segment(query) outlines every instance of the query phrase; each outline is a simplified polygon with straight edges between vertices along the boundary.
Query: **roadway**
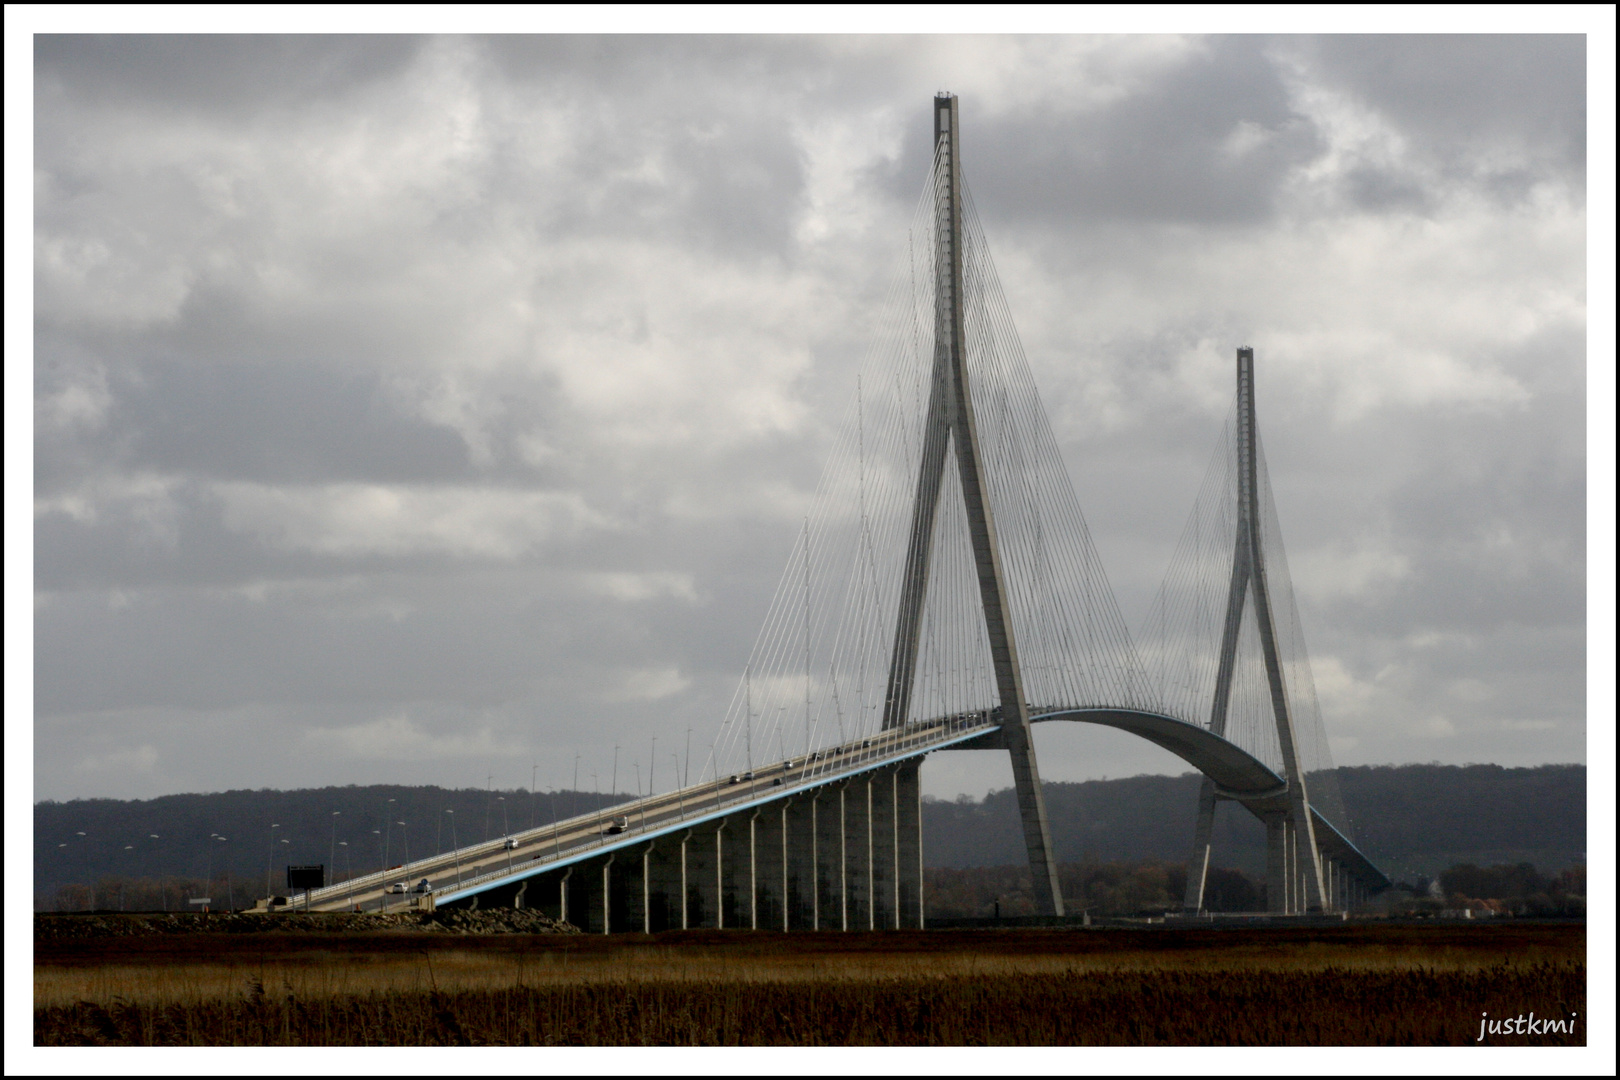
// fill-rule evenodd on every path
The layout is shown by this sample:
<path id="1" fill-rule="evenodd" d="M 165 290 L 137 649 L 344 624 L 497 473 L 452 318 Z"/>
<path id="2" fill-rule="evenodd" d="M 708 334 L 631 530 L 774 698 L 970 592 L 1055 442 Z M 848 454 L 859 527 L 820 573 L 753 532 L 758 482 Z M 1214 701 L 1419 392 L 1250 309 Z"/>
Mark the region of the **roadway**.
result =
<path id="1" fill-rule="evenodd" d="M 505 836 L 310 891 L 308 908 L 315 911 L 400 911 L 410 909 L 420 894 L 414 891 L 425 877 L 437 899 L 456 899 L 492 884 L 547 870 L 678 827 L 722 816 L 753 802 L 769 801 L 981 735 L 994 722 L 988 714 L 972 713 L 912 724 L 789 759 L 757 766 L 751 773 L 736 774 L 669 792 L 628 801 L 540 827 L 510 834 L 514 847 L 507 848 Z M 301 894 L 289 898 L 289 907 L 304 908 L 306 898 Z M 398 881 L 412 891 L 402 895 L 387 891 Z"/>
<path id="2" fill-rule="evenodd" d="M 957 745 L 989 748 L 1000 744 L 999 710 L 960 714 L 907 725 L 793 758 L 765 764 L 747 772 L 629 801 L 526 831 L 499 838 L 315 890 L 309 895 L 310 910 L 400 911 L 412 907 L 418 893 L 394 894 L 387 891 L 397 881 L 412 890 L 426 877 L 438 902 L 462 899 L 477 892 L 705 821 L 931 751 Z M 1032 708 L 1031 722 L 1065 719 L 1120 727 L 1165 747 L 1215 779 L 1225 794 L 1265 811 L 1287 788 L 1283 779 L 1241 748 L 1199 726 L 1158 714 L 1112 709 Z M 1387 878 L 1313 808 L 1321 848 L 1349 865 L 1370 883 L 1387 883 Z M 301 908 L 303 896 L 292 898 Z"/>

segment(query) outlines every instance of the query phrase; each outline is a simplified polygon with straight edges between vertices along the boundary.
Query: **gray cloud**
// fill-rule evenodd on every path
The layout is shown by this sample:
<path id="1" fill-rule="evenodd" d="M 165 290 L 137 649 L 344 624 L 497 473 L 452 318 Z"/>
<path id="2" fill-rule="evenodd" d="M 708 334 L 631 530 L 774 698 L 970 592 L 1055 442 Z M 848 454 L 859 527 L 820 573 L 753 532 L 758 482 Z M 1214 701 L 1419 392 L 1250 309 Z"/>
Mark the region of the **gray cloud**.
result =
<path id="1" fill-rule="evenodd" d="M 1571 39 L 572 37 L 462 38 L 39 38 L 36 48 L 36 783 L 40 797 L 374 781 L 526 783 L 525 758 L 558 769 L 622 743 L 708 747 L 793 542 L 874 325 L 927 169 L 928 97 L 943 85 L 961 94 L 967 174 L 1055 431 L 1126 616 L 1139 618 L 1158 583 L 1229 403 L 1233 346 L 1260 350 L 1262 428 L 1328 724 L 1343 761 L 1580 759 L 1584 737 L 1584 60 Z M 1042 769 L 1055 780 L 1183 766 L 1107 733 L 1041 731 Z M 929 762 L 929 789 L 945 794 L 1004 782 L 1005 763 L 963 753 Z"/>
<path id="2" fill-rule="evenodd" d="M 76 433 L 62 442 L 85 457 L 129 469 L 273 482 L 324 480 L 445 481 L 471 476 L 466 445 L 453 432 L 413 415 L 403 414 L 376 372 L 336 365 L 329 358 L 286 355 L 271 357 L 219 357 L 217 362 L 198 362 L 196 351 L 171 349 L 138 363 L 139 378 L 126 371 L 109 374 L 112 405 L 94 433 Z M 83 473 L 76 467 L 56 476 L 41 475 L 35 480 L 41 493 L 51 493 L 56 479 L 71 481 Z M 56 465 L 53 454 L 40 454 L 42 467 Z"/>
<path id="3" fill-rule="evenodd" d="M 1429 213 L 1438 205 L 1439 191 L 1454 185 L 1474 190 L 1509 205 L 1531 198 L 1538 185 L 1551 183 L 1584 189 L 1586 156 L 1585 38 L 1578 35 L 1436 35 L 1422 39 L 1390 35 L 1339 35 L 1305 40 L 1283 39 L 1278 52 L 1305 54 L 1324 91 L 1338 94 L 1367 120 L 1386 125 L 1384 154 L 1375 152 L 1344 173 L 1344 193 L 1353 204 L 1376 212 L 1396 208 Z M 1388 143 L 1400 148 L 1388 154 Z"/>
<path id="4" fill-rule="evenodd" d="M 1412 37 L 1397 35 L 1334 35 L 1311 39 L 1308 46 L 1318 76 L 1329 85 L 1341 87 L 1394 123 L 1426 154 L 1435 154 L 1468 171 L 1506 155 L 1523 155 L 1520 163 L 1538 172 L 1555 172 L 1578 184 L 1586 163 L 1586 40 L 1584 35 L 1523 35 L 1461 34 Z"/>
<path id="5" fill-rule="evenodd" d="M 99 104 L 143 105 L 162 110 L 241 117 L 277 110 L 327 104 L 356 88 L 403 76 L 421 47 L 423 39 L 407 35 L 365 36 L 334 34 L 286 35 L 118 35 L 40 34 L 35 36 L 36 93 L 69 96 Z"/>
<path id="6" fill-rule="evenodd" d="M 1320 154 L 1323 142 L 1309 119 L 1295 111 L 1277 68 L 1265 59 L 1262 39 L 1238 37 L 1214 40 L 1141 92 L 1092 110 L 1057 100 L 1052 108 L 996 120 L 969 144 L 980 163 L 973 171 L 982 206 L 994 207 L 992 219 L 1044 218 L 1053 204 L 1063 206 L 1071 220 L 1104 219 L 1177 222 L 1244 223 L 1262 220 L 1273 212 L 1277 191 L 1292 169 Z"/>

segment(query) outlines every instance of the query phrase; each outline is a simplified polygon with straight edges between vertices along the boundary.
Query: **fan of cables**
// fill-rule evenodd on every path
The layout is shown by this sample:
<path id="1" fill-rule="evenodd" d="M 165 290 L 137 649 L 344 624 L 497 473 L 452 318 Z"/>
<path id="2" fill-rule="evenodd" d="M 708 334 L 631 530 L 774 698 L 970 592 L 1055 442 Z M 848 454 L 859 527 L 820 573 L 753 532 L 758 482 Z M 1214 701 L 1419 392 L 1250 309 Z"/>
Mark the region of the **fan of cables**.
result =
<path id="1" fill-rule="evenodd" d="M 1213 720 L 1223 633 L 1239 538 L 1238 444 L 1235 406 L 1230 412 L 1164 579 L 1136 639 L 1151 692 L 1163 713 L 1208 728 Z M 1260 436 L 1256 433 L 1260 542 L 1271 603 L 1280 670 L 1311 803 L 1347 837 L 1351 835 L 1318 702 Z M 1260 635 L 1251 583 L 1244 599 L 1223 730 L 1219 732 L 1282 775 L 1287 775 Z"/>
<path id="2" fill-rule="evenodd" d="M 835 443 L 716 742 L 713 773 L 749 768 L 871 738 L 880 731 L 895 658 L 909 536 L 916 502 L 940 318 L 935 293 L 941 243 L 934 207 L 945 171 L 936 159 L 933 177 L 915 209 L 907 246 Z M 962 245 L 964 350 L 984 477 L 1027 701 L 1035 712 L 1086 706 L 1153 706 L 1131 639 L 1097 556 L 1021 345 L 974 206 L 964 184 Z M 949 448 L 932 529 L 927 577 L 919 612 L 916 660 L 904 723 L 934 723 L 941 731 L 981 722 L 1000 704 L 954 443 Z"/>

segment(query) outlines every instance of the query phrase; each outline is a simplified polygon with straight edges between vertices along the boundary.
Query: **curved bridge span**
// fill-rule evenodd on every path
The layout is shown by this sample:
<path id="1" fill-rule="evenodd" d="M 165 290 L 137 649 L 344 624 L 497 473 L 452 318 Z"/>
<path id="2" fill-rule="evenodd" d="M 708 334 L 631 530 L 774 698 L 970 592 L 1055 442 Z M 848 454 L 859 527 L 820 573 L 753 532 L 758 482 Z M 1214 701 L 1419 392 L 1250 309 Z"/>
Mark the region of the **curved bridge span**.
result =
<path id="1" fill-rule="evenodd" d="M 308 897 L 311 909 L 384 911 L 426 906 L 535 907 L 594 932 L 653 932 L 677 928 L 866 929 L 921 927 L 924 923 L 919 766 L 928 753 L 954 749 L 1000 749 L 1006 740 L 998 715 L 978 713 L 930 720 L 698 785 L 629 802 L 317 890 Z M 1237 801 L 1266 822 L 1287 814 L 1287 782 L 1248 752 L 1205 728 L 1165 715 L 1138 710 L 1095 708 L 1031 708 L 1032 722 L 1067 720 L 1127 730 L 1174 753 L 1213 781 L 1222 798 Z M 1316 816 L 1317 841 L 1345 907 L 1389 882 L 1327 819 Z M 432 887 L 427 895 L 411 891 L 425 878 Z"/>
<path id="2" fill-rule="evenodd" d="M 1161 714 L 1135 710 L 1084 708 L 1037 712 L 1031 721 L 1065 720 L 1111 727 L 1135 734 L 1177 755 L 1212 782 L 1218 797 L 1238 802 L 1272 828 L 1289 813 L 1288 782 L 1243 748 L 1201 726 Z M 1347 874 L 1364 889 L 1380 891 L 1392 883 L 1348 838 L 1313 806 L 1311 810 L 1318 848 L 1332 866 L 1330 874 Z"/>

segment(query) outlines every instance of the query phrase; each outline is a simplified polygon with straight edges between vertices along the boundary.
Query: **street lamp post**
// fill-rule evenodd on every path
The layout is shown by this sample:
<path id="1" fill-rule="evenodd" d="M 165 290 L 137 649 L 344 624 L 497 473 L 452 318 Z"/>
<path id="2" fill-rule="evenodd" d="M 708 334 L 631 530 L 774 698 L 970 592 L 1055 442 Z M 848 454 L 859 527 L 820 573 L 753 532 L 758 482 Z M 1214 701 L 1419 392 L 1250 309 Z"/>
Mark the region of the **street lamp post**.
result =
<path id="1" fill-rule="evenodd" d="M 278 844 L 290 846 L 290 841 L 284 838 L 280 840 Z M 284 861 L 290 864 L 290 857 L 288 853 L 284 853 Z M 296 897 L 289 892 L 289 899 L 295 901 Z M 290 905 L 290 910 L 296 910 L 295 905 Z"/>
<path id="2" fill-rule="evenodd" d="M 212 864 L 212 841 L 218 839 L 218 834 L 211 832 L 205 846 L 205 865 L 204 890 L 211 900 L 213 891 Z"/>
<path id="3" fill-rule="evenodd" d="M 336 841 L 335 837 L 336 817 L 341 815 L 341 811 L 333 811 L 331 815 L 332 819 L 331 844 L 331 859 L 333 883 L 335 884 L 336 873 L 335 856 Z"/>
<path id="4" fill-rule="evenodd" d="M 93 912 L 95 909 L 95 889 L 93 877 L 93 871 L 90 870 L 87 864 L 86 876 L 89 898 L 87 910 Z M 76 837 L 84 838 L 88 847 L 88 837 L 86 832 L 81 830 L 75 833 Z"/>
<path id="5" fill-rule="evenodd" d="M 386 871 L 387 857 L 391 850 L 391 836 L 392 810 L 391 805 L 385 805 L 385 820 L 383 837 L 384 853 L 384 866 Z M 387 804 L 395 804 L 397 799 L 391 798 L 387 800 Z"/>
<path id="6" fill-rule="evenodd" d="M 353 890 L 352 859 L 348 850 L 348 841 L 338 842 L 338 846 L 345 847 L 345 858 L 346 874 L 345 881 L 349 883 L 349 888 L 346 895 L 346 907 L 352 906 Z"/>
<path id="7" fill-rule="evenodd" d="M 455 861 L 457 880 L 457 887 L 460 888 L 461 874 L 459 860 L 459 844 L 456 833 L 455 812 L 453 809 L 446 809 L 445 813 L 451 815 L 452 835 L 452 842 Z"/>
<path id="8" fill-rule="evenodd" d="M 600 798 L 600 788 L 598 774 L 592 771 L 593 788 L 596 798 L 596 814 L 595 821 L 597 837 L 596 838 L 597 842 L 601 842 L 601 814 L 602 806 Z"/>
<path id="9" fill-rule="evenodd" d="M 167 910 L 167 894 L 166 889 L 162 883 L 162 878 L 159 879 L 159 890 L 165 912 Z M 149 838 L 156 840 L 162 839 L 159 834 L 149 834 Z"/>
<path id="10" fill-rule="evenodd" d="M 408 839 L 408 823 L 404 821 L 396 821 L 395 824 L 399 824 L 404 830 L 404 834 L 403 838 L 404 848 L 403 865 L 408 867 L 410 862 L 409 856 Z"/>
<path id="11" fill-rule="evenodd" d="M 125 857 L 125 872 L 120 875 L 119 884 L 119 910 L 121 913 L 124 909 L 124 882 L 128 876 L 128 865 L 131 857 Z M 133 845 L 124 845 L 124 851 L 129 852 L 135 851 Z"/>
<path id="12" fill-rule="evenodd" d="M 273 860 L 276 842 L 275 830 L 280 828 L 279 824 L 273 823 L 270 827 L 270 841 L 269 856 L 267 860 L 267 871 L 266 902 L 268 911 L 270 904 L 269 898 L 274 896 L 273 881 Z"/>
<path id="13" fill-rule="evenodd" d="M 681 820 L 684 820 L 684 788 L 677 784 L 678 804 Z M 678 777 L 680 763 L 678 755 L 671 751 L 672 760 Z"/>
<path id="14" fill-rule="evenodd" d="M 380 905 L 381 911 L 386 914 L 388 899 L 388 882 L 386 853 L 383 844 L 382 830 L 373 829 L 372 834 L 378 837 L 380 866 L 380 874 L 382 891 Z"/>
<path id="15" fill-rule="evenodd" d="M 503 820 L 503 848 L 506 852 L 509 873 L 512 867 L 512 849 L 510 841 L 510 835 L 504 797 L 497 797 L 497 801 L 502 802 Z"/>
<path id="16" fill-rule="evenodd" d="M 487 779 L 486 794 L 486 806 L 485 825 L 482 837 L 482 842 L 487 842 L 490 822 L 491 804 L 493 774 L 490 774 Z"/>
<path id="17" fill-rule="evenodd" d="M 231 873 L 229 854 L 222 851 L 222 860 L 225 865 L 227 881 L 226 902 L 226 912 L 234 910 L 234 892 Z M 227 837 L 217 836 L 216 839 L 222 843 L 227 842 Z"/>
<path id="18" fill-rule="evenodd" d="M 641 800 L 640 775 L 639 772 L 639 760 L 634 763 L 635 766 L 638 800 Z M 640 818 L 643 831 L 645 827 L 645 802 L 642 800 Z"/>

